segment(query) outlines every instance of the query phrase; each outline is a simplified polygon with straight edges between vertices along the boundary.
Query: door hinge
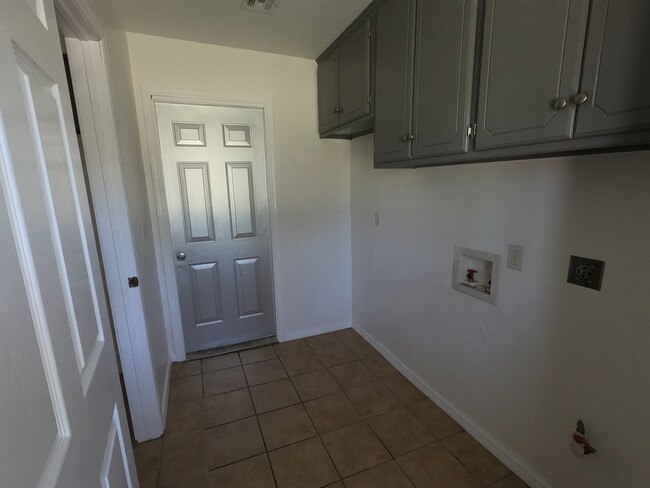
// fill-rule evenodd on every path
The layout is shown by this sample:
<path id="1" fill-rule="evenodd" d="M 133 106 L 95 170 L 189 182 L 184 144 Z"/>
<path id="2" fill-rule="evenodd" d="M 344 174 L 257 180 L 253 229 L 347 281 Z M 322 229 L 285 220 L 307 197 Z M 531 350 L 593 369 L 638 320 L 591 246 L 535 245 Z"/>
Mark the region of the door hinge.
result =
<path id="1" fill-rule="evenodd" d="M 372 38 L 372 32 L 371 28 L 368 32 L 368 36 L 371 40 Z"/>
<path id="2" fill-rule="evenodd" d="M 129 277 L 128 280 L 128 284 L 129 288 L 135 288 L 139 286 L 139 280 L 137 276 L 133 277 Z"/>
<path id="3" fill-rule="evenodd" d="M 372 103 L 372 95 L 369 95 L 368 98 L 368 104 L 371 105 Z"/>
<path id="4" fill-rule="evenodd" d="M 470 138 L 472 138 L 476 136 L 477 132 L 477 124 L 475 123 L 471 124 L 470 123 L 467 127 L 467 136 Z"/>

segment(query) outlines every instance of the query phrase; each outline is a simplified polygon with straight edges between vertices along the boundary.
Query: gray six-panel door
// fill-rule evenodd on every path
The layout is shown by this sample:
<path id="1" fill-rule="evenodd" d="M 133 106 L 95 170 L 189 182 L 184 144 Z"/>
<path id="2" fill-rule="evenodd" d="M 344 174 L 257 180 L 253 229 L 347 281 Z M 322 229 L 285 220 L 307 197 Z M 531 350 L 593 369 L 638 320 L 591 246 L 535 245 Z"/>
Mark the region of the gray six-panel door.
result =
<path id="1" fill-rule="evenodd" d="M 413 129 L 414 137 L 411 155 L 416 158 L 465 152 L 469 151 L 469 139 L 467 131 L 471 116 L 473 65 L 474 61 L 477 14 L 477 0 L 420 0 L 418 4 L 415 52 L 415 71 Z"/>
<path id="2" fill-rule="evenodd" d="M 570 139 L 573 133 L 576 107 L 573 101 L 579 89 L 581 66 L 590 0 L 563 0 L 541 1 L 519 0 L 487 0 L 479 96 L 477 150 Z"/>
<path id="3" fill-rule="evenodd" d="M 581 94 L 576 130 L 576 136 L 585 136 L 650 128 L 650 0 L 593 0 L 585 54 Z"/>
<path id="4" fill-rule="evenodd" d="M 318 96 L 318 117 L 319 133 L 324 133 L 339 126 L 339 49 L 337 48 L 330 53 L 318 63 L 317 74 Z"/>
<path id="5" fill-rule="evenodd" d="M 168 258 L 174 262 L 187 352 L 234 344 L 275 335 L 275 325 L 270 228 L 267 194 L 263 113 L 262 109 L 191 105 L 157 102 L 156 106 L 173 252 Z"/>
<path id="6" fill-rule="evenodd" d="M 371 27 L 371 20 L 367 19 L 345 38 L 339 48 L 339 83 L 340 93 L 339 97 L 340 125 L 353 121 L 370 113 L 370 70 L 371 40 L 369 35 Z"/>
<path id="7" fill-rule="evenodd" d="M 376 35 L 376 82 L 375 163 L 379 164 L 409 159 L 412 136 L 412 112 L 414 40 L 416 5 L 415 0 L 389 0 L 380 6 L 377 12 Z"/>

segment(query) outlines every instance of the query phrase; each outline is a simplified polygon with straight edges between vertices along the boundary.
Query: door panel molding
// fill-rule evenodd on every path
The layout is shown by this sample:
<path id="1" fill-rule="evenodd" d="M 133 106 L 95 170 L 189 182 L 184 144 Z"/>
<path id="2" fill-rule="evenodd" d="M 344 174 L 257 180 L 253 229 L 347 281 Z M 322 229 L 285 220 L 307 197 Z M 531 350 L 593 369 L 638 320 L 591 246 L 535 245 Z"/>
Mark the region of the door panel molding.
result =
<path id="1" fill-rule="evenodd" d="M 230 220 L 231 222 L 232 238 L 237 239 L 253 237 L 257 237 L 257 229 L 253 175 L 253 162 L 226 162 Z"/>
<path id="2" fill-rule="evenodd" d="M 244 108 L 262 109 L 264 124 L 267 196 L 269 217 L 271 232 L 271 255 L 273 262 L 279 262 L 280 237 L 274 229 L 278 229 L 277 199 L 275 184 L 273 105 L 271 97 L 256 97 L 233 94 L 214 95 L 210 93 L 164 88 L 144 84 L 141 90 L 144 112 L 146 136 L 146 148 L 149 156 L 145 162 L 147 185 L 150 192 L 150 214 L 154 228 L 156 257 L 159 270 L 161 293 L 170 307 L 164 311 L 170 325 L 170 337 L 173 337 L 174 361 L 183 361 L 186 357 L 179 300 L 176 282 L 174 264 L 169 258 L 173 250 L 171 235 L 168 223 L 168 215 L 162 166 L 162 156 L 159 142 L 155 106 L 158 102 Z M 284 314 L 281 306 L 283 293 L 280 271 L 275 267 L 271 268 L 275 306 L 276 335 L 280 341 L 284 340 L 285 334 L 282 327 Z"/>
<path id="3" fill-rule="evenodd" d="M 64 462 L 71 439 L 71 429 L 64 395 L 48 324 L 47 316 L 35 263 L 24 213 L 8 144 L 2 113 L 0 111 L 0 184 L 4 193 L 18 256 L 18 261 L 23 278 L 33 324 L 43 367 L 43 372 L 49 393 L 56 430 L 56 434 L 49 448 L 46 461 L 37 485 L 38 488 L 51 488 L 55 486 Z"/>
<path id="4" fill-rule="evenodd" d="M 112 422 L 110 427 L 109 436 L 102 465 L 101 478 L 102 488 L 133 488 L 132 480 L 124 438 L 122 433 L 124 430 L 121 422 L 117 405 L 113 408 Z M 118 476 L 118 480 L 114 479 Z"/>
<path id="5" fill-rule="evenodd" d="M 191 162 L 178 162 L 178 169 L 182 204 L 186 243 L 209 241 L 214 241 L 215 236 L 208 163 L 204 162 L 197 163 Z M 189 174 L 188 170 L 192 170 L 193 176 Z M 197 180 L 198 175 L 202 180 Z M 195 174 L 199 171 L 200 175 Z M 192 188 L 189 187 L 193 183 Z"/>
<path id="6" fill-rule="evenodd" d="M 70 331 L 78 369 L 81 376 L 83 393 L 87 393 L 104 344 L 103 321 L 101 314 L 98 295 L 93 278 L 93 273 L 86 229 L 78 189 L 75 183 L 77 177 L 65 132 L 65 123 L 58 86 L 44 73 L 18 48 L 14 46 L 19 65 L 21 82 L 27 108 L 28 119 L 41 177 L 47 215 L 62 289 L 70 326 Z M 61 137 L 58 142 L 64 147 L 64 155 L 59 155 L 58 165 L 51 172 L 46 163 L 46 154 L 48 150 L 48 143 L 42 140 L 39 135 L 38 113 L 43 103 L 53 104 L 61 130 Z M 68 249 L 81 249 L 84 257 L 81 261 L 76 254 L 66 259 L 63 242 L 65 239 Z M 61 187 L 62 183 L 67 188 L 55 199 L 50 189 L 54 185 Z M 58 218 L 56 214 L 76 216 L 75 222 L 67 222 Z M 84 307 L 79 304 L 92 303 L 92 316 L 83 314 Z M 59 174 L 66 174 L 63 182 L 55 175 Z M 63 236 L 59 231 L 61 225 L 67 229 Z M 77 271 L 71 280 L 70 273 L 71 268 Z M 49 161 L 57 160 L 56 155 L 50 155 Z M 71 281 L 75 282 L 74 293 Z M 93 329 L 84 331 L 86 327 Z"/>
<path id="7" fill-rule="evenodd" d="M 235 267 L 236 285 L 239 314 L 239 319 L 255 316 L 263 315 L 261 292 L 260 257 L 253 257 L 251 258 L 237 259 L 234 261 Z"/>
<path id="8" fill-rule="evenodd" d="M 210 262 L 193 264 L 189 266 L 190 280 L 193 290 L 195 327 L 201 327 L 214 325 L 223 321 L 223 301 L 219 271 L 219 262 Z M 205 294 L 215 298 L 214 305 L 214 311 L 208 309 L 211 307 L 211 302 Z"/>

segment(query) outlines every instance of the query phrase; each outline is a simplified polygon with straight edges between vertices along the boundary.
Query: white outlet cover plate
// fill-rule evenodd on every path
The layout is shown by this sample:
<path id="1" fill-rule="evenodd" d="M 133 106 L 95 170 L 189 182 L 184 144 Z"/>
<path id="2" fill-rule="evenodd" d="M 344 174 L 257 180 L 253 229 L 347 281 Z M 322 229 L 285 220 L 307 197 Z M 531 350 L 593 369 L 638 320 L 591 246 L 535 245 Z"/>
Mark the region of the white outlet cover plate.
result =
<path id="1" fill-rule="evenodd" d="M 518 271 L 522 271 L 523 251 L 523 247 L 518 245 L 508 245 L 507 264 L 507 268 Z"/>

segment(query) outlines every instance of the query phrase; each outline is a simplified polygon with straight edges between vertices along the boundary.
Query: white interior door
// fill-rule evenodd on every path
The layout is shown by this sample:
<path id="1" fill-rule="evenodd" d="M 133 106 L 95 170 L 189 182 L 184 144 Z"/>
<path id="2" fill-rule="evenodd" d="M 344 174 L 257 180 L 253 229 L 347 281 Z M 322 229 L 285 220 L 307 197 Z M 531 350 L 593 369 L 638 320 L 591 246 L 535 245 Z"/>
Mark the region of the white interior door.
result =
<path id="1" fill-rule="evenodd" d="M 3 0 L 0 18 L 0 220 L 0 242 L 5 260 L 0 275 L 0 440 L 0 488 L 137 487 L 119 383 L 110 327 L 71 111 L 53 6 L 51 0 Z"/>
<path id="2" fill-rule="evenodd" d="M 187 353 L 272 336 L 275 332 L 270 232 L 267 194 L 263 113 L 261 109 L 177 104 L 157 102 L 156 109 L 173 249 L 170 259 L 174 260 L 184 334 Z"/>

